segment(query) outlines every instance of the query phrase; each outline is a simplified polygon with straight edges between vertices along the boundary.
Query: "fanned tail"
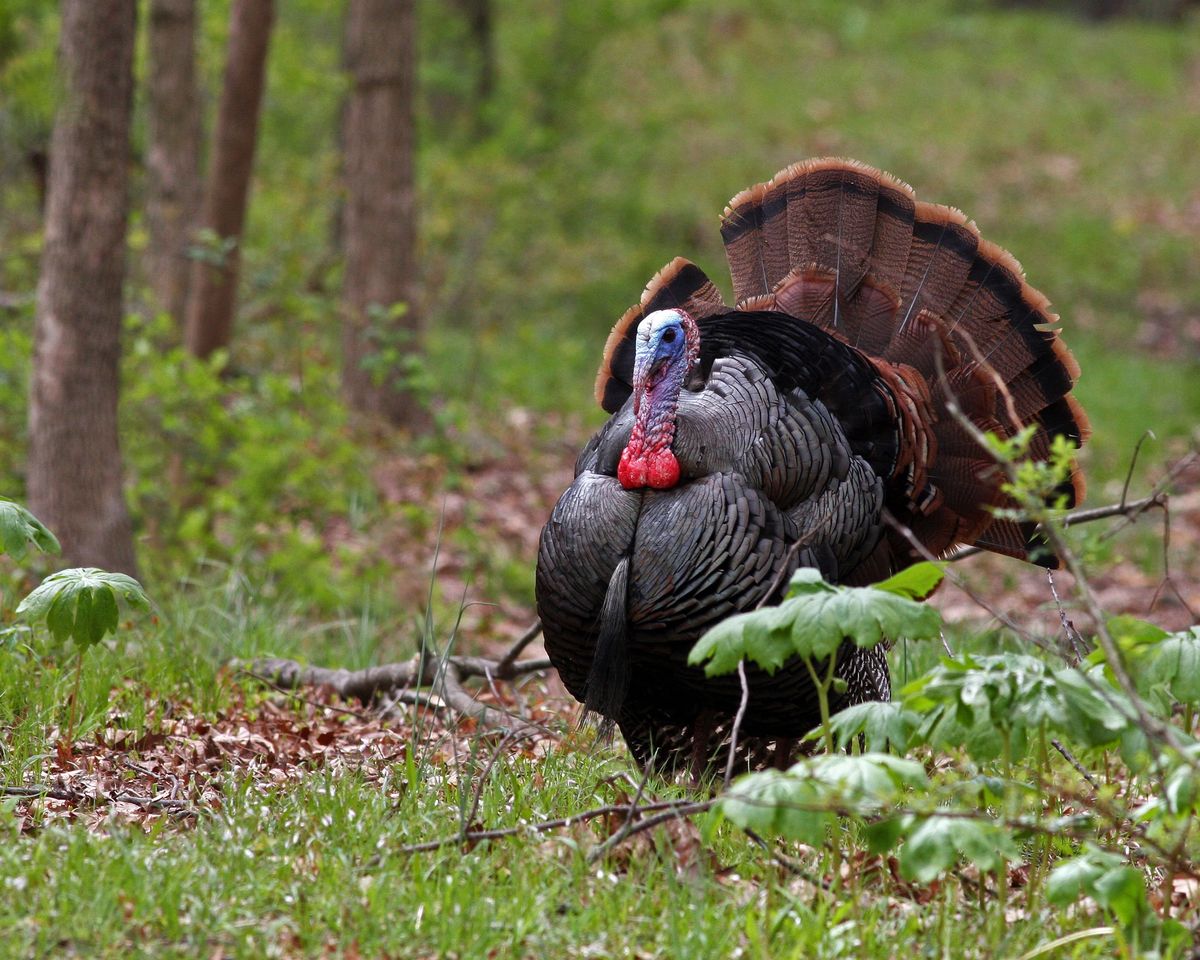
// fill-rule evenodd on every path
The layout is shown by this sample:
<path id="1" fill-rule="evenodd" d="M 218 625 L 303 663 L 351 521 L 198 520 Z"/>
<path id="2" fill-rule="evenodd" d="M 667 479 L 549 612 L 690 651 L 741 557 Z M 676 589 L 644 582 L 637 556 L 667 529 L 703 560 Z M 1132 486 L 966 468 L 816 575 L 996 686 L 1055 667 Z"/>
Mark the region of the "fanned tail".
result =
<path id="1" fill-rule="evenodd" d="M 993 509 L 1012 505 L 1002 491 L 1002 471 L 949 410 L 952 401 L 977 428 L 1009 438 L 1025 425 L 1037 425 L 1029 453 L 1040 460 L 1049 456 L 1054 435 L 1063 435 L 1079 446 L 1090 435 L 1086 416 L 1071 393 L 1080 369 L 1056 332 L 1057 317 L 1042 294 L 1028 285 L 1016 260 L 1003 249 L 981 238 L 975 225 L 955 208 L 915 200 L 911 186 L 856 161 L 823 158 L 789 166 L 769 181 L 738 193 L 726 209 L 721 228 L 739 310 L 779 310 L 823 329 L 870 357 L 893 398 L 903 450 L 889 483 L 889 509 L 935 554 L 961 543 L 974 543 L 994 551 L 1052 564 L 1031 525 L 996 518 Z M 1070 507 L 1084 498 L 1084 483 L 1078 468 L 1058 492 Z M 912 549 L 892 537 L 892 551 L 905 556 Z"/>

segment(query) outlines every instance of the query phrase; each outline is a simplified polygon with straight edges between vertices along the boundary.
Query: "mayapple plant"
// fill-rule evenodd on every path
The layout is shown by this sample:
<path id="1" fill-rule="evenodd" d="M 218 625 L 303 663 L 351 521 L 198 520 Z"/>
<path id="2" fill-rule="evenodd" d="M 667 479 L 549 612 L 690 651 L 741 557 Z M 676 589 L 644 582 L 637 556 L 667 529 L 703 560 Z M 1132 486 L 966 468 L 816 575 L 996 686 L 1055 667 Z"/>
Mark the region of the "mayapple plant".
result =
<path id="1" fill-rule="evenodd" d="M 118 629 L 120 601 L 134 608 L 148 608 L 149 601 L 137 580 L 124 574 L 107 572 L 96 568 L 72 568 L 51 574 L 18 605 L 16 613 L 29 619 L 44 621 L 56 642 L 74 641 L 78 649 L 75 676 L 69 703 L 69 717 L 65 741 L 68 753 L 74 737 L 76 705 L 84 657 L 87 649 Z M 0 498 L 0 551 L 20 561 L 31 546 L 48 553 L 60 553 L 60 545 L 54 535 L 24 507 L 6 498 Z"/>

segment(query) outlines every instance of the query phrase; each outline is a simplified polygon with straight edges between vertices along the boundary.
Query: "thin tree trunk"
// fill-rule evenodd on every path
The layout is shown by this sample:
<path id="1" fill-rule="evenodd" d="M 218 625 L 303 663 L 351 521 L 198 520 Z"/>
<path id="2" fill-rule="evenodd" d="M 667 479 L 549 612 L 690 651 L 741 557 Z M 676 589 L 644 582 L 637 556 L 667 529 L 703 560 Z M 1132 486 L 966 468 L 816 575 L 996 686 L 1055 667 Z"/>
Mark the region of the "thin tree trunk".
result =
<path id="1" fill-rule="evenodd" d="M 459 0 L 459 5 L 465 15 L 479 61 L 475 92 L 477 116 L 480 109 L 491 97 L 494 90 L 496 73 L 492 0 Z"/>
<path id="2" fill-rule="evenodd" d="M 214 134 L 212 154 L 205 192 L 201 224 L 219 237 L 220 245 L 210 258 L 194 260 L 191 275 L 191 294 L 186 314 L 185 342 L 189 350 L 202 358 L 230 344 L 240 256 L 240 247 L 257 136 L 257 129 L 265 81 L 266 58 L 274 12 L 274 0 L 233 0 L 228 56 Z"/>
<path id="3" fill-rule="evenodd" d="M 414 0 L 351 0 L 347 13 L 347 64 L 353 81 L 346 114 L 344 167 L 346 202 L 344 217 L 345 271 L 343 337 L 343 389 L 351 408 L 381 416 L 394 424 L 423 428 L 427 415 L 406 387 L 403 355 L 416 350 L 419 325 L 414 303 L 415 247 L 415 193 L 414 189 L 416 16 Z"/>
<path id="4" fill-rule="evenodd" d="M 39 284 L 29 419 L 28 499 L 32 509 L 60 538 L 65 560 L 72 565 L 93 565 L 131 573 L 136 570 L 131 525 L 122 490 L 122 470 L 117 427 L 122 290 L 124 276 L 136 0 L 63 0 L 60 47 L 65 92 L 52 135 L 45 235 Z"/>
<path id="5" fill-rule="evenodd" d="M 201 125 L 195 66 L 196 0 L 150 0 L 148 40 L 149 72 L 147 92 L 148 166 L 146 210 L 150 241 L 146 256 L 149 283 L 157 296 L 158 304 L 182 324 L 187 297 L 190 264 L 186 255 L 199 198 L 199 155 L 201 140 Z"/>

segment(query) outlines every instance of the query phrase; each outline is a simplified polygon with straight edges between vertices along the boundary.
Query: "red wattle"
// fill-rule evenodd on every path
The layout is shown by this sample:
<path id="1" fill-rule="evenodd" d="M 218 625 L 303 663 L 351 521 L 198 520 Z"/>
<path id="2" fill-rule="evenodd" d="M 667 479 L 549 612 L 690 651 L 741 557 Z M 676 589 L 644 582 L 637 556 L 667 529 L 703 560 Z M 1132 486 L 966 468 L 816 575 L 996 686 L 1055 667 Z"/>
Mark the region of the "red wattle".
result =
<path id="1" fill-rule="evenodd" d="M 622 452 L 619 462 L 617 472 L 618 480 L 625 489 L 637 489 L 646 485 L 647 479 L 647 467 L 645 459 L 641 456 L 632 452 L 631 446 L 627 446 Z"/>
<path id="2" fill-rule="evenodd" d="M 680 477 L 680 467 L 676 457 L 669 448 L 646 452 L 633 452 L 632 444 L 623 450 L 618 464 L 617 478 L 625 489 L 637 489 L 648 486 L 655 489 L 667 489 L 676 486 Z"/>
<path id="3" fill-rule="evenodd" d="M 655 489 L 668 489 L 675 486 L 678 482 L 680 477 L 680 467 L 677 459 L 671 450 L 667 449 L 652 452 L 646 458 L 649 462 L 646 468 L 646 481 L 649 486 Z"/>

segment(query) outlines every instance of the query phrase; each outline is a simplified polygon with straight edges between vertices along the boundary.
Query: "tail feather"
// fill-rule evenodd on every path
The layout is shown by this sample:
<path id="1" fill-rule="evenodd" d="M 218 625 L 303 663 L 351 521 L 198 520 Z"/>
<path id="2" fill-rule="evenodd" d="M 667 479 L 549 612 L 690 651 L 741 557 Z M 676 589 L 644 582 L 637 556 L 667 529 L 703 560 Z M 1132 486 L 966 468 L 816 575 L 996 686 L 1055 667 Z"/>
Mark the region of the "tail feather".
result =
<path id="1" fill-rule="evenodd" d="M 825 158 L 792 165 L 769 181 L 738 193 L 727 206 L 721 227 L 739 309 L 777 309 L 820 327 L 871 357 L 895 396 L 901 452 L 892 480 L 899 519 L 923 530 L 927 548 L 942 552 L 965 538 L 1000 552 L 1026 555 L 1038 539 L 1025 525 L 996 519 L 986 508 L 1009 505 L 997 467 L 954 418 L 950 402 L 977 427 L 1009 437 L 1030 422 L 1039 426 L 1030 448 L 1034 457 L 1048 456 L 1052 436 L 1064 435 L 1078 445 L 1088 437 L 1087 418 L 1070 393 L 1079 374 L 1078 365 L 1058 336 L 1057 319 L 1045 297 L 1026 282 L 1020 265 L 1010 253 L 982 238 L 974 224 L 958 209 L 916 200 L 911 186 L 858 162 Z M 1062 490 L 1071 505 L 1083 499 L 1083 481 L 1077 470 Z M 931 413 L 921 412 L 911 371 L 917 372 L 927 384 Z M 788 258 L 782 263 L 778 251 L 786 239 Z"/>
<path id="2" fill-rule="evenodd" d="M 956 208 L 926 203 L 916 203 L 912 245 L 911 244 L 900 298 L 904 308 L 896 333 L 902 333 L 913 318 L 923 309 L 942 317 L 953 305 L 965 282 L 977 250 L 979 233 Z"/>
<path id="3" fill-rule="evenodd" d="M 600 628 L 587 681 L 584 701 L 585 714 L 596 713 L 604 718 L 603 726 L 608 729 L 619 716 L 627 695 L 630 679 L 630 667 L 628 653 L 629 626 L 628 603 L 629 557 L 624 557 L 618 563 L 610 579 L 600 615 Z"/>

